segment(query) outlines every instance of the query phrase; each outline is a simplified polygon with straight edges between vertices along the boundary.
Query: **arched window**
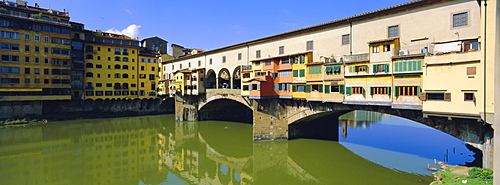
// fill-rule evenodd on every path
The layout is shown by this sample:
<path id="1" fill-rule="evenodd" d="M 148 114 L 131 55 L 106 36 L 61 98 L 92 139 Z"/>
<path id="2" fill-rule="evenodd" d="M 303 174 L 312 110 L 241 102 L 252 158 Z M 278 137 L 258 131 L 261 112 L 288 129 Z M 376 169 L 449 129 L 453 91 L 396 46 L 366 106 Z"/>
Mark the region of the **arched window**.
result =
<path id="1" fill-rule="evenodd" d="M 125 73 L 125 74 L 122 75 L 122 78 L 128 78 L 129 76 L 129 75 Z"/>
<path id="2" fill-rule="evenodd" d="M 117 64 L 117 65 L 114 66 L 114 69 L 121 69 L 121 66 Z"/>
<path id="3" fill-rule="evenodd" d="M 124 62 L 128 62 L 129 61 L 128 57 L 123 57 L 122 60 Z"/>
<path id="4" fill-rule="evenodd" d="M 121 78 L 121 74 L 117 73 L 113 76 L 116 78 Z"/>
<path id="5" fill-rule="evenodd" d="M 123 64 L 122 69 L 127 70 L 129 69 L 128 65 L 124 65 Z"/>
<path id="6" fill-rule="evenodd" d="M 122 85 L 122 89 L 130 89 L 128 87 L 128 83 L 123 83 Z"/>
<path id="7" fill-rule="evenodd" d="M 86 59 L 93 59 L 93 55 L 89 55 L 91 54 L 87 55 L 86 54 Z"/>
<path id="8" fill-rule="evenodd" d="M 121 58 L 119 57 L 115 57 L 115 61 L 120 61 Z"/>
<path id="9" fill-rule="evenodd" d="M 86 75 L 86 77 L 93 77 L 93 73 L 91 72 L 87 72 Z"/>
<path id="10" fill-rule="evenodd" d="M 86 63 L 86 68 L 93 68 L 93 64 L 91 63 Z"/>

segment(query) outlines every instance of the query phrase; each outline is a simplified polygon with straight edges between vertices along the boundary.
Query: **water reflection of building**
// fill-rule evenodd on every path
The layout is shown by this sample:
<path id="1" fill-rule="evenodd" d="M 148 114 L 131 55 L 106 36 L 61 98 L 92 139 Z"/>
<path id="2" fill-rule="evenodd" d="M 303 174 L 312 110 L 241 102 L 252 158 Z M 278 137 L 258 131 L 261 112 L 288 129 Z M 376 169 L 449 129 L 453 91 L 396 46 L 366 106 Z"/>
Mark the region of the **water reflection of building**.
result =
<path id="1" fill-rule="evenodd" d="M 372 124 L 377 123 L 381 121 L 384 114 L 377 112 L 367 111 L 357 110 L 345 114 L 339 117 L 339 121 L 343 124 L 347 124 L 349 126 L 354 128 L 357 127 L 361 127 L 365 128 L 371 125 Z"/>
<path id="2" fill-rule="evenodd" d="M 19 130 L 1 130 L 0 161 L 0 181 L 5 184 L 105 184 L 128 183 L 138 183 L 140 174 L 152 170 L 157 171 L 159 156 L 157 144 L 158 140 L 156 125 L 152 124 L 140 124 L 149 120 L 142 118 L 130 118 L 126 119 L 111 119 L 94 123 L 62 125 L 47 125 L 43 127 L 36 127 Z"/>

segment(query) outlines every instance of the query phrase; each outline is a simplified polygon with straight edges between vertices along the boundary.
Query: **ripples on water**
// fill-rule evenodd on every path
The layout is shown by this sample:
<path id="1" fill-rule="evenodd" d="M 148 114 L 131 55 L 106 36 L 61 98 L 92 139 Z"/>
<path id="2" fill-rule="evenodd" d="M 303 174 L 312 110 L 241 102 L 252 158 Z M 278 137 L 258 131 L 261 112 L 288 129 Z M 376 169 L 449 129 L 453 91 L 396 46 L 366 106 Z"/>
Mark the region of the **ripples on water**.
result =
<path id="1" fill-rule="evenodd" d="M 0 130 L 0 183 L 5 184 L 173 184 L 399 184 L 429 184 L 432 179 L 426 169 L 426 165 L 436 158 L 441 161 L 445 154 L 450 163 L 461 163 L 473 160 L 468 156 L 471 152 L 464 149 L 459 141 L 434 130 L 419 126 L 408 126 L 405 119 L 380 116 L 380 120 L 354 120 L 345 115 L 339 125 L 339 142 L 307 139 L 273 142 L 252 142 L 252 124 L 215 121 L 189 122 L 175 122 L 173 115 L 66 121 L 31 127 Z M 410 132 L 417 135 L 407 137 Z"/>

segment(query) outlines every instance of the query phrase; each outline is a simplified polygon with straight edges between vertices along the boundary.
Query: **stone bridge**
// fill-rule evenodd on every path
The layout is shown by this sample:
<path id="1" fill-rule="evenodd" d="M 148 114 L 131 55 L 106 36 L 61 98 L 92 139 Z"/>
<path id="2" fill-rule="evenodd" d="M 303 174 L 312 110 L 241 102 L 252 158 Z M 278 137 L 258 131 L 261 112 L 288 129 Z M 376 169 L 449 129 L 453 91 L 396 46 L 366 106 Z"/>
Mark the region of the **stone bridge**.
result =
<path id="1" fill-rule="evenodd" d="M 240 90 L 226 89 L 208 89 L 206 94 L 195 96 L 175 96 L 175 111 L 176 121 L 220 120 L 253 123 L 253 135 L 254 141 L 285 140 L 299 138 L 338 140 L 338 117 L 350 111 L 359 110 L 373 111 L 393 115 L 412 120 L 442 131 L 464 141 L 478 149 L 476 154 L 483 158 L 482 164 L 486 167 L 491 166 L 493 157 L 492 144 L 493 130 L 491 125 L 472 119 L 465 119 L 424 116 L 421 110 L 392 109 L 390 106 L 356 105 L 328 102 L 287 99 L 249 99 L 240 95 Z"/>

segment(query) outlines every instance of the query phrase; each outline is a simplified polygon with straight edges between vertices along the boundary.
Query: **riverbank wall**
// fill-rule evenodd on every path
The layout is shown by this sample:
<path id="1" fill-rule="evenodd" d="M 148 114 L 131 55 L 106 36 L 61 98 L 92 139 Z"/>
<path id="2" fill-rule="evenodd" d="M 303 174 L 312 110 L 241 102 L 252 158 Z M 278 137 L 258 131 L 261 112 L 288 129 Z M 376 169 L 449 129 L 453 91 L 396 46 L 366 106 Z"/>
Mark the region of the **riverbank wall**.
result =
<path id="1" fill-rule="evenodd" d="M 106 117 L 136 116 L 141 115 L 168 114 L 174 113 L 175 106 L 172 98 L 161 99 L 156 97 L 155 99 L 116 99 L 94 100 L 70 100 L 48 101 L 22 101 L 0 102 L 0 119 L 31 117 L 47 118 L 51 119 L 58 120 L 81 118 Z"/>

